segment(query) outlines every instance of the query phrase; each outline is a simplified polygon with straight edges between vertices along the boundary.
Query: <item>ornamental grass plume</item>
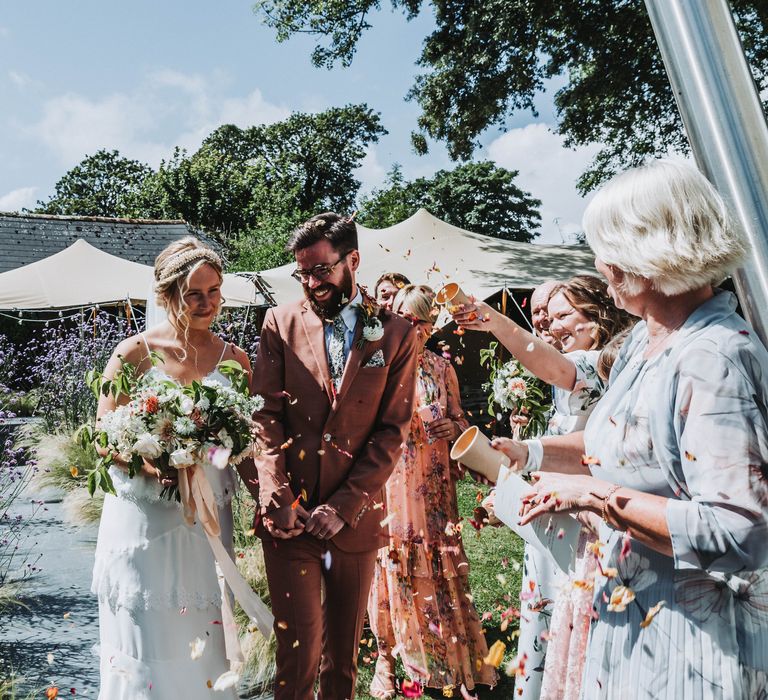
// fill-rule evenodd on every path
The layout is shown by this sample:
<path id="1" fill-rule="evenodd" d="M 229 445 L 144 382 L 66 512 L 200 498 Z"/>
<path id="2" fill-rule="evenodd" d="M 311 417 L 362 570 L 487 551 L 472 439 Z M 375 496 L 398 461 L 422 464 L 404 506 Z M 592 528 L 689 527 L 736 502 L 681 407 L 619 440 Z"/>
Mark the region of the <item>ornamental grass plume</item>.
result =
<path id="1" fill-rule="evenodd" d="M 269 605 L 269 593 L 262 549 L 253 530 L 253 520 L 256 509 L 256 505 L 251 495 L 241 487 L 232 502 L 234 521 L 236 561 L 241 574 L 259 597 Z M 247 615 L 237 606 L 236 617 L 239 627 L 242 651 L 245 659 L 241 675 L 241 691 L 244 687 L 251 694 L 266 692 L 271 689 L 276 671 L 275 659 L 276 643 L 274 635 L 267 639 L 256 631 L 251 631 L 252 625 Z"/>
<path id="2" fill-rule="evenodd" d="M 24 448 L 17 445 L 15 439 L 15 427 L 5 424 L 7 420 L 16 416 L 0 410 L 0 635 L 2 635 L 3 625 L 9 619 L 1 613 L 8 607 L 19 603 L 19 595 L 26 580 L 38 571 L 37 564 L 40 555 L 35 555 L 33 549 L 24 545 L 28 535 L 27 525 L 41 506 L 40 502 L 33 501 L 31 514 L 25 517 L 15 512 L 14 506 L 19 499 L 26 494 L 26 490 L 36 471 L 36 465 L 28 456 Z"/>

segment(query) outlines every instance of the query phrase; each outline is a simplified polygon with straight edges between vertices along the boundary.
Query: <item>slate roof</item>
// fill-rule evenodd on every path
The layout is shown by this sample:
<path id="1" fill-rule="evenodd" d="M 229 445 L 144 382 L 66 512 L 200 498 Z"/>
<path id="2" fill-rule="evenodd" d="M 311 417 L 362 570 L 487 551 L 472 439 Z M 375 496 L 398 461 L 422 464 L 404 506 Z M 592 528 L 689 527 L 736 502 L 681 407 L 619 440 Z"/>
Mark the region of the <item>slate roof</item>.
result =
<path id="1" fill-rule="evenodd" d="M 33 214 L 10 214 L 0 213 L 0 273 L 8 271 L 45 258 L 66 248 L 77 240 L 82 239 L 106 252 L 141 264 L 152 265 L 158 253 L 170 242 L 192 234 L 218 250 L 217 244 L 182 220 L 163 221 L 155 220 L 116 219 L 96 217 L 57 216 Z"/>

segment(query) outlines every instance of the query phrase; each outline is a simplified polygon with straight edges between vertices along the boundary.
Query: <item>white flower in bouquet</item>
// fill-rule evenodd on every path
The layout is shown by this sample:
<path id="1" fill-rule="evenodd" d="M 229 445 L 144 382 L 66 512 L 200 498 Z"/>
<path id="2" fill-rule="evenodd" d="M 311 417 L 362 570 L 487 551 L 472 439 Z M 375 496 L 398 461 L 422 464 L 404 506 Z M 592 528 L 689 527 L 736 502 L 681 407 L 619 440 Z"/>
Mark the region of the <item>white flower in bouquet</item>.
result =
<path id="1" fill-rule="evenodd" d="M 223 446 L 231 450 L 234 445 L 233 441 L 228 432 L 225 428 L 221 428 L 216 436 Z"/>
<path id="2" fill-rule="evenodd" d="M 195 422 L 187 416 L 183 416 L 176 419 L 173 424 L 174 431 L 180 436 L 185 437 L 193 435 L 197 429 Z"/>
<path id="3" fill-rule="evenodd" d="M 163 386 L 158 393 L 158 399 L 161 404 L 167 404 L 181 399 L 183 395 L 180 388 Z"/>
<path id="4" fill-rule="evenodd" d="M 169 458 L 169 465 L 174 468 L 182 468 L 190 466 L 196 462 L 196 457 L 193 450 L 190 448 L 178 448 L 170 453 Z"/>
<path id="5" fill-rule="evenodd" d="M 209 387 L 218 389 L 224 386 L 219 380 L 214 379 L 207 377 L 202 380 L 202 386 Z"/>
<path id="6" fill-rule="evenodd" d="M 147 432 L 139 434 L 138 438 L 132 446 L 131 450 L 146 459 L 154 459 L 160 456 L 164 450 L 157 436 Z"/>
<path id="7" fill-rule="evenodd" d="M 196 408 L 202 412 L 208 411 L 210 407 L 210 400 L 204 396 L 199 399 L 195 405 Z"/>
<path id="8" fill-rule="evenodd" d="M 239 397 L 235 391 L 228 387 L 222 386 L 217 394 L 216 405 L 223 408 L 229 408 L 237 405 Z"/>
<path id="9" fill-rule="evenodd" d="M 185 395 L 180 398 L 179 404 L 179 408 L 182 414 L 189 416 L 193 411 L 195 406 L 193 399 Z"/>
<path id="10" fill-rule="evenodd" d="M 265 404 L 263 397 L 260 395 L 254 395 L 249 398 L 248 403 L 248 413 L 252 415 L 254 412 L 262 410 Z"/>

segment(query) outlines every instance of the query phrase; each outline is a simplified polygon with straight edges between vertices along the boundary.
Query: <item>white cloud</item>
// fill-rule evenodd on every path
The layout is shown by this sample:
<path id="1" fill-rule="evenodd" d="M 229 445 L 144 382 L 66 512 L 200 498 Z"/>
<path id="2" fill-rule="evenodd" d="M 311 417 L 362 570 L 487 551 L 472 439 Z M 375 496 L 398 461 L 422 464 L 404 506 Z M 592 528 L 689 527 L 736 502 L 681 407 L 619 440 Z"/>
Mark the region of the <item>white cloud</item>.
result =
<path id="1" fill-rule="evenodd" d="M 117 93 L 99 100 L 91 100 L 76 94 L 67 94 L 49 99 L 44 105 L 42 119 L 30 128 L 31 132 L 42 140 L 58 157 L 67 166 L 73 165 L 84 157 L 102 148 L 119 150 L 125 155 L 147 161 L 157 161 L 166 154 L 166 146 L 147 137 L 153 128 L 152 110 L 124 94 Z"/>
<path id="2" fill-rule="evenodd" d="M 520 172 L 516 182 L 524 189 L 542 201 L 541 211 L 542 221 L 539 238 L 535 242 L 550 243 L 572 242 L 573 235 L 581 230 L 581 218 L 589 198 L 582 198 L 576 188 L 576 182 L 600 148 L 599 144 L 573 149 L 564 148 L 562 137 L 554 132 L 545 123 L 534 123 L 521 128 L 511 130 L 488 145 L 488 156 L 500 166 Z"/>
<path id="3" fill-rule="evenodd" d="M 22 88 L 27 86 L 31 82 L 29 76 L 21 72 L 12 69 L 7 72 L 8 76 L 12 83 L 18 87 Z"/>
<path id="4" fill-rule="evenodd" d="M 230 123 L 243 127 L 259 124 L 269 124 L 286 118 L 290 115 L 290 111 L 287 107 L 274 105 L 265 100 L 260 90 L 256 89 L 244 98 L 229 98 L 222 101 L 217 117 L 217 124 Z"/>
<path id="5" fill-rule="evenodd" d="M 225 123 L 233 123 L 242 127 L 271 122 L 287 117 L 290 112 L 289 108 L 268 102 L 258 89 L 245 96 L 222 95 L 221 81 L 171 70 L 158 70 L 148 75 L 141 86 L 130 92 L 120 92 L 94 98 L 72 93 L 52 97 L 43 104 L 41 119 L 25 129 L 26 135 L 48 146 L 64 167 L 70 167 L 101 148 L 119 150 L 122 155 L 157 166 L 162 159 L 169 158 L 175 145 L 194 151 L 212 130 Z"/>
<path id="6" fill-rule="evenodd" d="M 385 167 L 380 161 L 375 147 L 371 145 L 367 149 L 364 157 L 359 168 L 355 171 L 355 177 L 359 179 L 361 183 L 359 195 L 365 195 L 370 193 L 374 188 L 381 187 L 384 183 L 387 172 Z"/>
<path id="7" fill-rule="evenodd" d="M 23 187 L 11 191 L 0 197 L 0 211 L 5 212 L 17 212 L 24 208 L 33 208 L 36 203 L 36 195 L 38 191 L 38 187 Z"/>

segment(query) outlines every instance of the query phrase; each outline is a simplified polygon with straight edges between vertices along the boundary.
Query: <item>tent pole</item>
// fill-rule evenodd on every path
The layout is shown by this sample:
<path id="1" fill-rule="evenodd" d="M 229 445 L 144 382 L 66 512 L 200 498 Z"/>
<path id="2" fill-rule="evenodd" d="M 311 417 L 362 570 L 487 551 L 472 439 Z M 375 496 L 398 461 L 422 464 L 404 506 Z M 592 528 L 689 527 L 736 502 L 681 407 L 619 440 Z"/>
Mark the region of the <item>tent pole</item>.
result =
<path id="1" fill-rule="evenodd" d="M 759 94 L 747 63 L 727 0 L 644 0 L 697 165 L 729 203 L 737 226 L 741 228 L 751 244 L 751 254 L 734 276 L 737 291 L 746 317 L 764 343 L 768 346 L 768 129 Z"/>

